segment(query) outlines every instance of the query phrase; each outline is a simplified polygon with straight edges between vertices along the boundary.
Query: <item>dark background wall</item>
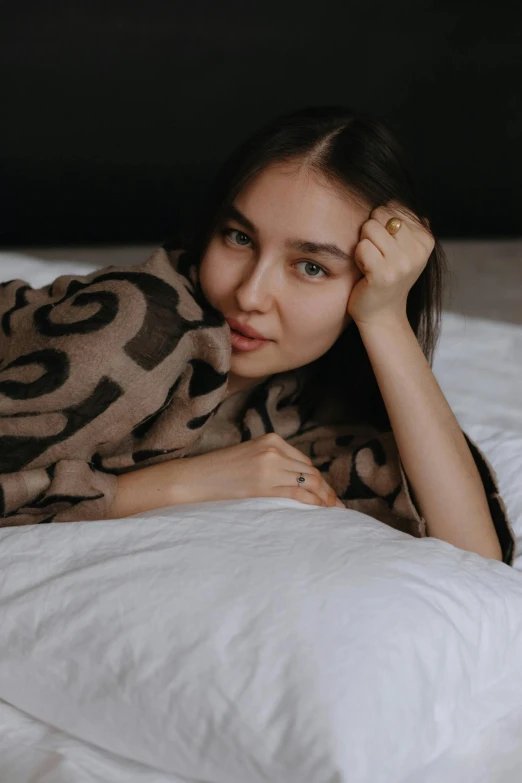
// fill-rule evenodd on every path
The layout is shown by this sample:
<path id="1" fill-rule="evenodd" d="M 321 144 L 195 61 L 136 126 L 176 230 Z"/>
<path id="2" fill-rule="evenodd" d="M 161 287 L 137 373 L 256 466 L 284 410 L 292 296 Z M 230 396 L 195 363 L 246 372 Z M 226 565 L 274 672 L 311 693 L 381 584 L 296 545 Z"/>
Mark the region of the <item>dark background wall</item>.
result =
<path id="1" fill-rule="evenodd" d="M 435 229 L 443 236 L 521 236 L 522 232 L 522 6 L 521 2 L 464 2 L 460 0 L 376 0 L 356 3 L 345 0 L 242 1 L 234 0 L 182 2 L 86 0 L 35 0 L 0 6 L 1 127 L 0 164 L 0 245 L 157 241 L 170 234 L 186 207 L 225 156 L 250 132 L 277 113 L 312 104 L 343 103 L 386 119 L 406 145 L 432 212 Z"/>

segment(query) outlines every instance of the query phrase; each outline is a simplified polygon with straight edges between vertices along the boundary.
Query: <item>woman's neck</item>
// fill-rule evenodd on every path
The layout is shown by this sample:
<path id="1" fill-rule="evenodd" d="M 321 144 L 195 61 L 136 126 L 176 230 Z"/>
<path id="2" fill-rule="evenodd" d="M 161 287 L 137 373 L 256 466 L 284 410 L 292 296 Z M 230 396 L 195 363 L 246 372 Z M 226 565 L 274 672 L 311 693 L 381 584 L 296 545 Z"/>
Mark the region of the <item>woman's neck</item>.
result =
<path id="1" fill-rule="evenodd" d="M 227 398 L 237 393 L 244 391 L 248 389 L 252 389 L 266 381 L 271 376 L 266 376 L 260 379 L 254 378 L 255 379 L 241 377 L 229 372 L 228 377 L 228 382 L 226 396 Z"/>

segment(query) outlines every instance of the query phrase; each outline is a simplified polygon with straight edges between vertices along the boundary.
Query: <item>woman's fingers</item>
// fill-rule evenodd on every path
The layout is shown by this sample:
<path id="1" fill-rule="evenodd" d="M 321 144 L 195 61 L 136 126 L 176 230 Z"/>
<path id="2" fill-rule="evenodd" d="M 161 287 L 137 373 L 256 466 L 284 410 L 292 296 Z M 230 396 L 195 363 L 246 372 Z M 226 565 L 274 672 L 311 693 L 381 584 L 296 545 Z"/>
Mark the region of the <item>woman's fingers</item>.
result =
<path id="1" fill-rule="evenodd" d="M 419 218 L 400 204 L 390 202 L 388 205 L 376 207 L 371 214 L 371 221 L 374 221 L 381 225 L 392 241 L 399 244 L 407 253 L 414 252 L 415 247 L 419 245 L 430 253 L 434 247 L 435 241 L 431 231 L 429 221 L 425 218 Z M 391 217 L 397 217 L 402 221 L 402 225 L 399 231 L 392 236 L 387 231 L 385 227 L 388 221 Z"/>
<path id="2" fill-rule="evenodd" d="M 335 505 L 337 497 L 334 489 L 330 486 L 316 469 L 304 465 L 302 469 L 294 464 L 286 471 L 287 475 L 283 484 L 292 486 L 294 482 L 297 489 L 301 489 L 311 493 L 316 497 L 320 499 L 320 503 L 329 506 Z M 298 482 L 299 472 L 303 474 L 305 482 Z"/>
<path id="3" fill-rule="evenodd" d="M 278 435 L 274 433 L 270 433 L 264 436 L 260 436 L 258 440 L 262 441 L 264 449 L 274 453 L 273 458 L 277 453 L 283 461 L 284 470 L 281 474 L 281 478 L 277 480 L 278 491 L 283 492 L 283 496 L 292 497 L 314 505 L 336 506 L 337 497 L 334 489 L 326 481 L 319 470 L 313 466 L 312 460 Z M 305 480 L 301 482 L 297 481 L 301 474 Z"/>
<path id="4" fill-rule="evenodd" d="M 388 253 L 392 252 L 394 248 L 394 237 L 389 234 L 384 225 L 386 224 L 374 218 L 371 218 L 363 224 L 361 229 L 360 240 L 367 239 L 379 250 L 382 258 Z"/>
<path id="5" fill-rule="evenodd" d="M 324 507 L 331 507 L 337 504 L 330 501 L 325 501 L 323 497 L 318 495 L 311 491 L 302 488 L 286 486 L 278 487 L 278 496 L 291 498 L 310 505 L 314 505 Z"/>
<path id="6" fill-rule="evenodd" d="M 366 237 L 359 241 L 355 249 L 354 256 L 356 263 L 364 276 L 368 276 L 374 269 L 378 269 L 384 258 L 380 251 L 368 237 Z"/>

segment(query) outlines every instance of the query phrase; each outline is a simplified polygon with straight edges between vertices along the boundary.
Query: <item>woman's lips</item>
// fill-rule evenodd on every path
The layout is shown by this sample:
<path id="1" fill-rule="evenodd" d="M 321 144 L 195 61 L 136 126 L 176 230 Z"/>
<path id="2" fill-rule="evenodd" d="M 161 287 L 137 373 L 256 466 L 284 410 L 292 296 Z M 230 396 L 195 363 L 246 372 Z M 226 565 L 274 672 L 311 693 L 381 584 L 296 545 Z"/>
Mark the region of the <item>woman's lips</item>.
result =
<path id="1" fill-rule="evenodd" d="M 250 338 L 240 334 L 233 329 L 231 329 L 231 338 L 232 348 L 239 351 L 254 351 L 266 345 L 271 341 L 268 340 L 262 340 Z"/>
<path id="2" fill-rule="evenodd" d="M 247 325 L 242 323 L 236 319 L 230 317 L 226 319 L 231 329 L 232 330 L 246 337 L 258 340 L 268 341 L 268 339 L 251 327 Z"/>

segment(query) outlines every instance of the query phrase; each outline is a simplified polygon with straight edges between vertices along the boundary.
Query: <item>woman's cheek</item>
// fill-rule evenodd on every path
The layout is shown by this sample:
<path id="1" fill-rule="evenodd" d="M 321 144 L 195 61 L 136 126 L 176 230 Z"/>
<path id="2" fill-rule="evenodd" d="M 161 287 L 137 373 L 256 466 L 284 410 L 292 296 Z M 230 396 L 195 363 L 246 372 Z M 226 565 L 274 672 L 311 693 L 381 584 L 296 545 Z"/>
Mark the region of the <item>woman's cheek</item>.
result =
<path id="1" fill-rule="evenodd" d="M 208 254 L 203 260 L 199 272 L 199 278 L 201 287 L 206 298 L 213 306 L 219 308 L 219 303 L 222 298 L 222 294 L 226 289 L 226 284 L 220 271 L 221 266 L 218 258 Z"/>

